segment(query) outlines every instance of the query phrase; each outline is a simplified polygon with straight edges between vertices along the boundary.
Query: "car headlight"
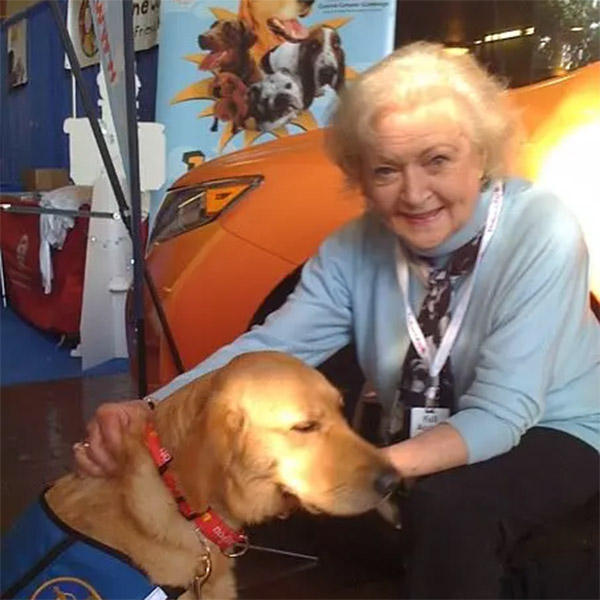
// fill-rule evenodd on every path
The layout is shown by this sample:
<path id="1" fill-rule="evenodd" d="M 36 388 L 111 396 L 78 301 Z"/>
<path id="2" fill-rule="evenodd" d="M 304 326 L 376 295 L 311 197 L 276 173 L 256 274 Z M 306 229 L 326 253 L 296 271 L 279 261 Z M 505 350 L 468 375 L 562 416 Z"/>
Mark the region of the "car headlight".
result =
<path id="1" fill-rule="evenodd" d="M 166 195 L 157 215 L 150 239 L 150 243 L 161 242 L 211 222 L 261 183 L 263 176 L 255 175 L 208 181 L 192 186 L 170 190 Z"/>

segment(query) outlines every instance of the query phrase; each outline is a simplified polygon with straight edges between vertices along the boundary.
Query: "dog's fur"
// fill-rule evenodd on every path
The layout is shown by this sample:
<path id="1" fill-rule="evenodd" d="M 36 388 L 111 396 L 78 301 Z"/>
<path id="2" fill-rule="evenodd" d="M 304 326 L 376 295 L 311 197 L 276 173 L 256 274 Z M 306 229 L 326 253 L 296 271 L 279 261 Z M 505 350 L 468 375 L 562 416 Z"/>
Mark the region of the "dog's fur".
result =
<path id="1" fill-rule="evenodd" d="M 233 528 L 288 513 L 291 501 L 311 511 L 342 515 L 358 514 L 376 506 L 382 498 L 375 482 L 390 476 L 390 468 L 379 452 L 349 429 L 340 412 L 341 396 L 322 375 L 295 359 L 273 351 L 241 355 L 222 368 L 182 388 L 157 406 L 151 417 L 164 445 L 174 457 L 170 467 L 192 508 L 200 513 L 210 506 Z M 68 525 L 130 556 L 156 584 L 189 587 L 203 549 L 192 524 L 180 515 L 145 446 L 141 425 L 126 435 L 122 465 L 117 477 L 105 479 L 79 478 L 71 474 L 60 479 L 45 495 L 50 506 Z M 202 591 L 202 598 L 231 598 L 236 596 L 231 561 L 210 543 L 213 571 Z"/>
<path id="2" fill-rule="evenodd" d="M 284 68 L 266 76 L 262 81 L 252 85 L 248 91 L 248 110 L 246 126 L 263 131 L 271 131 L 284 125 L 299 115 L 303 108 L 303 95 L 299 80 L 291 73 Z"/>
<path id="3" fill-rule="evenodd" d="M 345 83 L 345 56 L 339 35 L 335 29 L 323 26 L 312 30 L 306 39 L 299 43 L 286 42 L 274 48 L 263 56 L 260 65 L 263 72 L 267 74 L 272 73 L 284 68 L 295 74 L 302 84 L 304 108 L 309 108 L 315 97 L 323 94 L 325 86 L 329 86 L 337 92 L 341 90 Z"/>

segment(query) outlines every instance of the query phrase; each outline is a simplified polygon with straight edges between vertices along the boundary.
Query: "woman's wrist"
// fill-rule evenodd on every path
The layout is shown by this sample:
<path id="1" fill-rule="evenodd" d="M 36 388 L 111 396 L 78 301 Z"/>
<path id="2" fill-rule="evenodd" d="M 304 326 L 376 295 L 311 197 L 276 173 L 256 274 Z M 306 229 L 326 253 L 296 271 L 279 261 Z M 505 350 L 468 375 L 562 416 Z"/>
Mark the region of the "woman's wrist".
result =
<path id="1" fill-rule="evenodd" d="M 400 475 L 403 478 L 409 477 L 410 466 L 410 446 L 406 446 L 408 440 L 406 440 L 381 449 L 383 454 Z"/>
<path id="2" fill-rule="evenodd" d="M 466 464 L 468 460 L 468 449 L 460 433 L 449 424 L 443 423 L 413 438 L 408 439 L 383 449 L 385 455 L 391 464 L 403 478 L 417 477 L 437 472 Z"/>

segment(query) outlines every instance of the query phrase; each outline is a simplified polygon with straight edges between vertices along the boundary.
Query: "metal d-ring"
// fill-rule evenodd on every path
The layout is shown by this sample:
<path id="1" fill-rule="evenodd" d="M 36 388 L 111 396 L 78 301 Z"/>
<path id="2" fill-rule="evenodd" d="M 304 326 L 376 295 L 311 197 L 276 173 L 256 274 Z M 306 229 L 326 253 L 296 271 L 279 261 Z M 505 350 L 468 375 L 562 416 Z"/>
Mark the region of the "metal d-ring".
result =
<path id="1" fill-rule="evenodd" d="M 249 541 L 247 535 L 242 535 L 238 541 L 228 548 L 222 550 L 222 552 L 226 557 L 230 558 L 234 558 L 239 557 L 245 554 L 249 548 Z"/>

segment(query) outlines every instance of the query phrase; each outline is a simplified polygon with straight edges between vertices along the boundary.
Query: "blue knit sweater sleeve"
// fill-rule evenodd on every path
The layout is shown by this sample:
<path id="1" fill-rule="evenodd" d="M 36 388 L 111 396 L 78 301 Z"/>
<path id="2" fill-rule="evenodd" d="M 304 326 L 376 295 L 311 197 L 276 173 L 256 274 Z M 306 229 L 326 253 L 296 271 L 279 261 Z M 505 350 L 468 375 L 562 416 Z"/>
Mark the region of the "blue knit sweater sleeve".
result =
<path id="1" fill-rule="evenodd" d="M 223 366 L 236 356 L 250 352 L 265 350 L 285 352 L 295 356 L 312 366 L 320 364 L 350 342 L 352 322 L 352 300 L 351 295 L 352 267 L 357 235 L 356 223 L 352 222 L 325 240 L 316 255 L 308 261 L 303 269 L 300 282 L 281 308 L 271 314 L 262 325 L 256 326 L 191 369 L 152 394 L 153 399 L 160 400 L 202 375 Z"/>
<path id="2" fill-rule="evenodd" d="M 574 217 L 553 196 L 535 191 L 534 197 L 524 198 L 505 219 L 504 234 L 512 237 L 509 242 L 498 240 L 493 265 L 498 284 L 491 307 L 490 331 L 481 344 L 472 383 L 459 400 L 459 411 L 448 420 L 462 435 L 468 447 L 470 464 L 505 452 L 517 445 L 522 435 L 543 417 L 549 390 L 556 386 L 555 373 L 573 368 L 573 379 L 578 378 L 577 348 L 584 348 L 589 355 L 591 324 L 573 315 L 590 315 L 585 305 L 589 302 L 587 282 L 588 264 L 587 251 L 580 228 Z"/>

